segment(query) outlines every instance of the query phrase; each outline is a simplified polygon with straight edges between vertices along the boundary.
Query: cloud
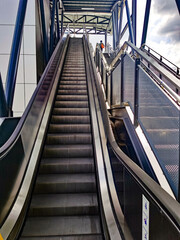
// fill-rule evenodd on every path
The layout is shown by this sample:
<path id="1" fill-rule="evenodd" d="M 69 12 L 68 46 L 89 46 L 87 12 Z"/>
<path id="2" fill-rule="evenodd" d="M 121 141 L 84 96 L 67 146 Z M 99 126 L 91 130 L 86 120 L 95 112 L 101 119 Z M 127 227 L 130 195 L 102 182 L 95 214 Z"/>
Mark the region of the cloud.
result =
<path id="1" fill-rule="evenodd" d="M 173 43 L 178 43 L 180 40 L 180 17 L 177 15 L 171 15 L 173 16 L 166 17 L 166 22 L 161 26 L 159 30 L 159 34 L 164 36 L 168 38 L 169 38 L 169 40 Z"/>
<path id="2" fill-rule="evenodd" d="M 155 1 L 153 4 L 154 9 L 155 7 L 155 12 L 159 14 L 166 14 L 166 13 L 168 14 L 176 12 L 178 12 L 177 7 L 175 1 L 176 0 L 157 0 L 159 1 Z"/>

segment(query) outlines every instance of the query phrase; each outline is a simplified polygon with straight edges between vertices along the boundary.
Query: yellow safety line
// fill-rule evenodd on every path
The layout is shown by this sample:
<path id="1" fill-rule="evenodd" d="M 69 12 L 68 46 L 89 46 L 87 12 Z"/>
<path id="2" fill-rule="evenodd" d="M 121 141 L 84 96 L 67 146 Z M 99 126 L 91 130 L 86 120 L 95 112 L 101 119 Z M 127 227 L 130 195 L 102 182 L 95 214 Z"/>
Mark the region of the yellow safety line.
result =
<path id="1" fill-rule="evenodd" d="M 3 240 L 3 238 L 1 234 L 0 235 L 0 240 Z"/>

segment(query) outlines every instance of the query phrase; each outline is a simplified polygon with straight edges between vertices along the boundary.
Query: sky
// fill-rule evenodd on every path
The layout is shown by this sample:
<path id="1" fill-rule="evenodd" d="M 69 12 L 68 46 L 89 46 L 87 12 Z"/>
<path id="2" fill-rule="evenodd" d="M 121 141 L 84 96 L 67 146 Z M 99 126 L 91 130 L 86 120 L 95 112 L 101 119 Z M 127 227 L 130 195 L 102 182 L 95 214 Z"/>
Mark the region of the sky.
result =
<path id="1" fill-rule="evenodd" d="M 146 44 L 176 65 L 180 67 L 180 17 L 175 0 L 151 0 L 151 8 L 147 35 Z M 137 46 L 140 47 L 143 25 L 146 0 L 137 1 Z M 90 41 L 92 41 L 94 47 L 95 42 L 99 42 L 102 37 L 103 36 L 97 36 L 95 41 L 94 36 L 90 36 Z M 126 13 L 124 8 L 123 21 L 123 25 L 125 25 L 127 21 Z M 122 43 L 127 40 L 128 36 L 128 30 L 121 42 Z M 131 12 L 131 0 L 129 0 L 129 7 Z M 112 37 L 108 37 L 110 42 L 112 45 Z"/>

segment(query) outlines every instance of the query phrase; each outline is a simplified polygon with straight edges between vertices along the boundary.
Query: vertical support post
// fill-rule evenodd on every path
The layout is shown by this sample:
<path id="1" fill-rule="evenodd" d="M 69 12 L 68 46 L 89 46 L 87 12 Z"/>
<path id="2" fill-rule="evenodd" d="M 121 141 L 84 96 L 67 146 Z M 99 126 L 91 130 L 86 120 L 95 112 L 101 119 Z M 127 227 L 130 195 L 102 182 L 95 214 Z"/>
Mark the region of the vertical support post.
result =
<path id="1" fill-rule="evenodd" d="M 135 61 L 135 77 L 134 82 L 135 80 L 134 89 L 134 126 L 137 127 L 138 125 L 139 105 L 139 72 L 140 58 L 136 58 Z"/>
<path id="2" fill-rule="evenodd" d="M 8 111 L 7 107 L 6 100 L 3 87 L 1 75 L 0 73 L 0 117 L 7 117 L 8 115 Z"/>
<path id="3" fill-rule="evenodd" d="M 116 35 L 116 48 L 118 45 L 118 12 L 119 8 L 118 3 L 115 8 L 115 21 Z"/>
<path id="4" fill-rule="evenodd" d="M 144 19 L 143 31 L 142 35 L 141 46 L 146 43 L 147 32 L 149 20 L 150 8 L 151 4 L 151 0 L 147 0 L 146 5 L 146 7 Z"/>
<path id="5" fill-rule="evenodd" d="M 57 27 L 57 35 L 58 41 L 60 38 L 60 33 L 59 20 L 59 16 L 58 5 L 59 1 L 57 1 L 56 6 L 56 13 Z"/>
<path id="6" fill-rule="evenodd" d="M 121 103 L 121 106 L 124 101 L 124 56 L 126 55 L 122 54 L 121 57 L 121 86 L 120 90 L 121 88 L 121 92 L 120 105 Z"/>
<path id="7" fill-rule="evenodd" d="M 120 15 L 119 22 L 118 37 L 118 41 L 117 45 L 120 46 L 121 33 L 122 27 L 123 12 L 124 7 L 124 3 L 122 1 L 120 8 Z"/>
<path id="8" fill-rule="evenodd" d="M 107 30 L 106 28 L 105 35 L 105 51 L 107 51 Z"/>
<path id="9" fill-rule="evenodd" d="M 113 102 L 113 75 L 111 70 L 110 81 L 110 108 L 112 106 Z"/>
<path id="10" fill-rule="evenodd" d="M 113 32 L 113 50 L 117 49 L 116 48 L 116 34 L 115 21 L 115 15 L 113 10 L 112 14 L 112 18 Z"/>
<path id="11" fill-rule="evenodd" d="M 132 25 L 134 37 L 134 43 L 136 46 L 136 33 L 137 27 L 136 29 L 137 23 L 137 0 L 133 0 L 132 3 Z"/>
<path id="12" fill-rule="evenodd" d="M 50 34 L 50 55 L 51 55 L 53 51 L 54 39 L 54 29 L 55 15 L 56 4 L 56 0 L 53 0 L 53 4 L 51 12 L 51 19 Z"/>
<path id="13" fill-rule="evenodd" d="M 125 1 L 125 2 L 127 17 L 128 25 L 129 29 L 130 39 L 133 44 L 134 44 L 134 36 L 132 27 L 130 15 L 128 3 L 128 0 Z"/>
<path id="14" fill-rule="evenodd" d="M 48 60 L 48 43 L 47 38 L 46 27 L 45 20 L 44 7 L 43 0 L 40 0 L 40 5 L 41 19 L 42 25 L 43 41 L 44 55 L 45 61 L 45 65 L 47 64 Z"/>
<path id="15" fill-rule="evenodd" d="M 61 37 L 63 34 L 63 18 L 64 12 L 62 8 L 61 15 Z"/>
<path id="16" fill-rule="evenodd" d="M 20 0 L 19 3 L 17 14 L 16 21 L 13 38 L 10 57 L 9 62 L 7 74 L 6 85 L 6 89 L 5 91 L 6 95 L 6 99 L 9 115 L 10 116 L 12 116 L 12 109 L 14 94 L 16 82 L 16 77 L 18 68 L 19 58 L 21 46 L 22 37 L 24 22 L 27 4 L 27 0 Z"/>

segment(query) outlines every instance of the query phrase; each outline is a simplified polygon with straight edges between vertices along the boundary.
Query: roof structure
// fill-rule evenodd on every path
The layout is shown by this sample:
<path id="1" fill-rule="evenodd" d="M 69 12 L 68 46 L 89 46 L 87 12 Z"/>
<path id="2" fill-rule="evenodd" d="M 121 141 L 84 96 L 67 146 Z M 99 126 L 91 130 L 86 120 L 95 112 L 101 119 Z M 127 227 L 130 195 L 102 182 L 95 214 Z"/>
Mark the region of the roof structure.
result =
<path id="1" fill-rule="evenodd" d="M 109 33 L 110 29 L 109 26 L 112 14 L 112 10 L 114 5 L 118 2 L 122 2 L 121 1 L 113 0 L 60 0 L 60 8 L 63 9 L 64 14 L 63 17 L 63 25 L 65 26 L 69 25 L 70 30 L 77 34 L 82 32 L 84 27 L 85 27 L 88 33 L 94 34 L 98 34 L 105 33 L 107 30 Z M 61 23 L 61 19 L 60 17 L 60 21 Z"/>

